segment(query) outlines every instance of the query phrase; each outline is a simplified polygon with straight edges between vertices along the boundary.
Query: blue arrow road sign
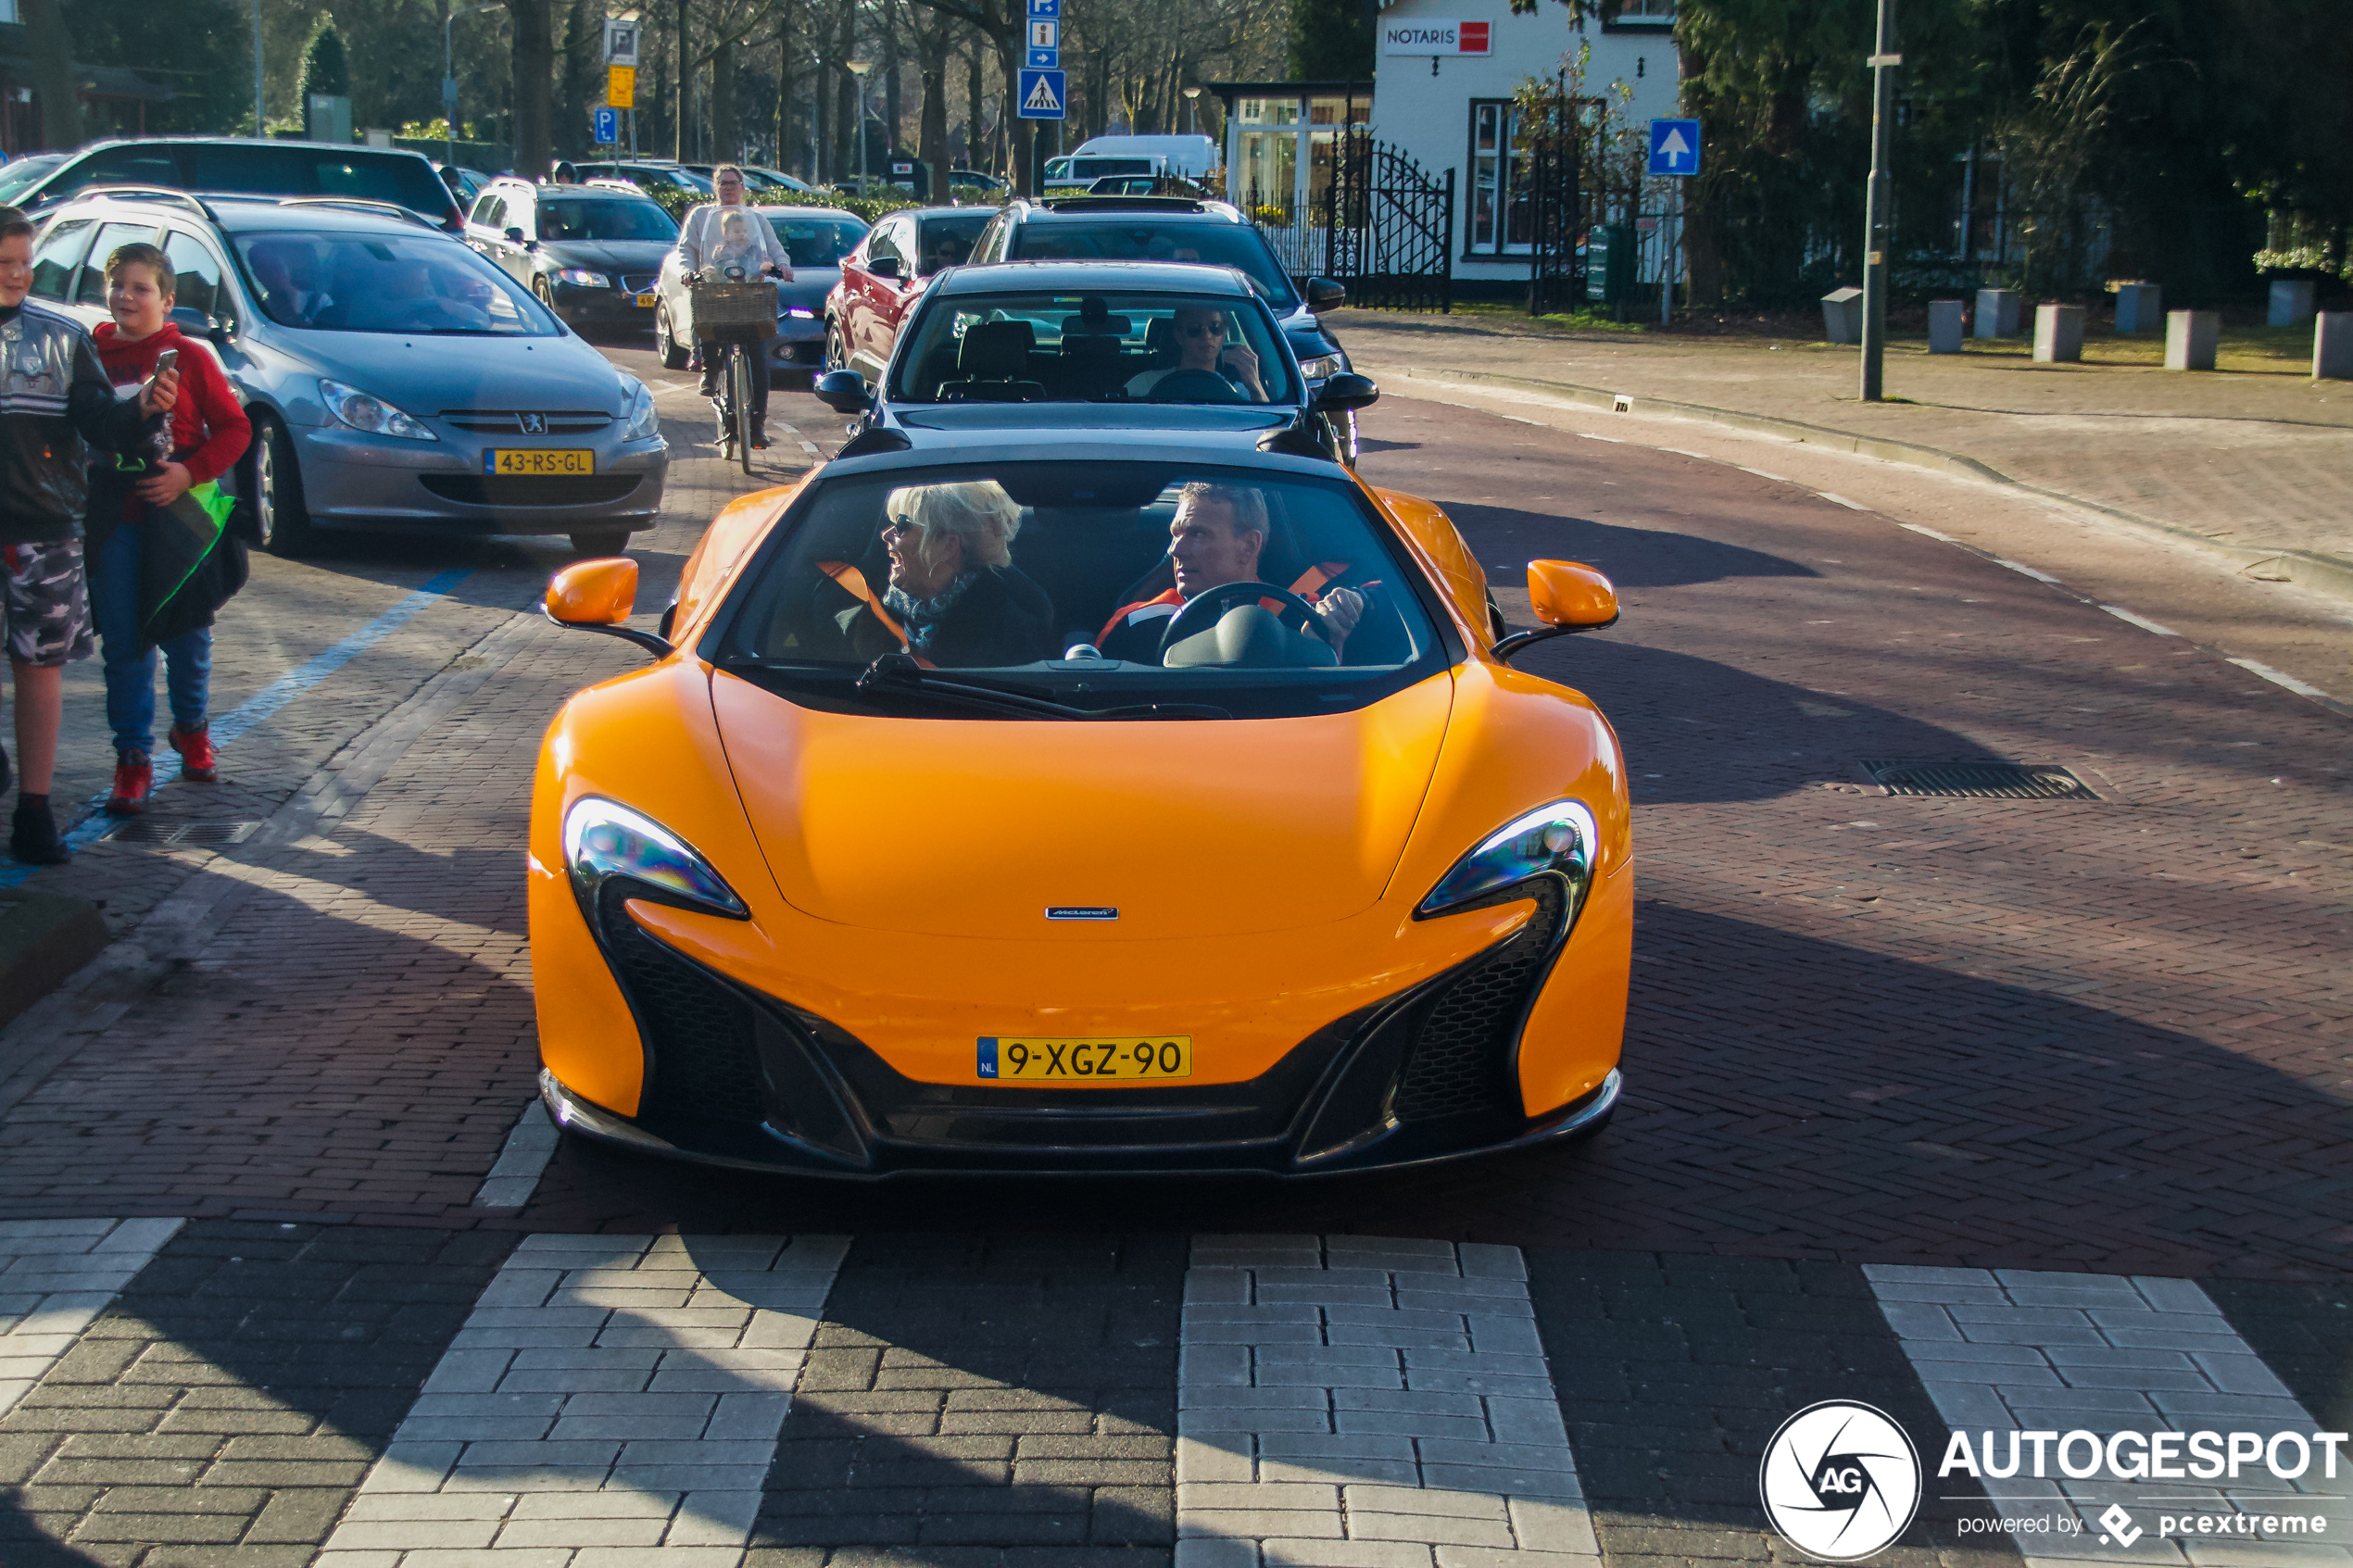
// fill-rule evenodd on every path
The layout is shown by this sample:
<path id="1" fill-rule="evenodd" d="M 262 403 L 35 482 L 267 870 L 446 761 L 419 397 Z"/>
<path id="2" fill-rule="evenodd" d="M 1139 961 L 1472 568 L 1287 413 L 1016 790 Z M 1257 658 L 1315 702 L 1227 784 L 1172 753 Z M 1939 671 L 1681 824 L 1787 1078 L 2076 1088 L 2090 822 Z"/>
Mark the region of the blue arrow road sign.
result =
<path id="1" fill-rule="evenodd" d="M 1024 69 L 1018 72 L 1018 118 L 1060 120 L 1065 118 L 1066 94 L 1066 73 L 1061 69 Z"/>
<path id="2" fill-rule="evenodd" d="M 1059 68 L 1059 49 L 1030 48 L 1026 51 L 1024 64 L 1027 67 L 1038 69 L 1053 69 Z"/>
<path id="3" fill-rule="evenodd" d="M 1061 0 L 1027 0 L 1027 15 L 1031 19 L 1059 19 Z"/>
<path id="4" fill-rule="evenodd" d="M 1692 177 L 1699 172 L 1701 144 L 1700 121 L 1694 119 L 1654 119 L 1650 122 L 1648 173 L 1654 176 Z"/>
<path id="5" fill-rule="evenodd" d="M 616 110 L 609 107 L 598 106 L 593 110 L 594 141 L 599 144 L 611 144 L 619 142 L 619 116 Z"/>

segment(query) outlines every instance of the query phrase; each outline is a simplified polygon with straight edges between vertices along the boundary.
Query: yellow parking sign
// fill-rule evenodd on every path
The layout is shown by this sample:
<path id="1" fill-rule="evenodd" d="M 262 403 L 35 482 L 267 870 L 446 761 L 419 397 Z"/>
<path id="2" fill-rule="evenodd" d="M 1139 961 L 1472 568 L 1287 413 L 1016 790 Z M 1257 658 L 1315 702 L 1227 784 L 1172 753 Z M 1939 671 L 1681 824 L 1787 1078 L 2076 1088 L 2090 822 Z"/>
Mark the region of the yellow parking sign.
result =
<path id="1" fill-rule="evenodd" d="M 609 67 L 609 81 L 606 102 L 609 107 L 616 108 L 634 109 L 635 67 L 616 65 Z"/>

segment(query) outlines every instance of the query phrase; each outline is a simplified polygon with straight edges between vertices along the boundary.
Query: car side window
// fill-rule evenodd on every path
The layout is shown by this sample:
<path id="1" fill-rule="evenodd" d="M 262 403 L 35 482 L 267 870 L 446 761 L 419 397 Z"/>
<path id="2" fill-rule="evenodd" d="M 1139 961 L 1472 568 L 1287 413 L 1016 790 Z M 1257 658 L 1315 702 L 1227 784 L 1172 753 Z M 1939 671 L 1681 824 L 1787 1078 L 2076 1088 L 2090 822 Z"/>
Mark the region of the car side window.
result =
<path id="1" fill-rule="evenodd" d="M 75 303 L 103 307 L 106 304 L 105 265 L 108 257 L 122 245 L 137 243 L 153 244 L 157 231 L 153 223 L 106 223 L 99 228 L 95 240 L 81 270 L 81 281 L 75 294 Z"/>
<path id="2" fill-rule="evenodd" d="M 46 188 L 45 195 L 64 196 L 94 184 L 141 184 L 176 188 L 184 183 L 171 148 L 149 144 L 132 143 L 96 152 L 69 166 Z"/>
<path id="3" fill-rule="evenodd" d="M 1000 258 L 1007 226 L 1002 217 L 990 220 L 975 245 L 972 259 L 975 264 L 994 261 Z"/>
<path id="4" fill-rule="evenodd" d="M 494 227 L 497 214 L 502 206 L 501 198 L 485 192 L 477 200 L 470 221 L 476 226 Z"/>
<path id="5" fill-rule="evenodd" d="M 866 259 L 869 263 L 884 257 L 902 257 L 902 253 L 899 241 L 900 225 L 896 220 L 887 220 L 874 231 L 867 242 Z"/>
<path id="6" fill-rule="evenodd" d="M 34 253 L 31 293 L 39 297 L 62 302 L 67 299 L 78 267 L 92 238 L 93 220 L 84 219 L 58 222 L 50 228 Z"/>
<path id="7" fill-rule="evenodd" d="M 176 306 L 196 309 L 208 316 L 221 318 L 231 314 L 223 292 L 223 268 L 209 247 L 192 234 L 176 230 L 169 232 L 164 249 L 176 279 Z"/>

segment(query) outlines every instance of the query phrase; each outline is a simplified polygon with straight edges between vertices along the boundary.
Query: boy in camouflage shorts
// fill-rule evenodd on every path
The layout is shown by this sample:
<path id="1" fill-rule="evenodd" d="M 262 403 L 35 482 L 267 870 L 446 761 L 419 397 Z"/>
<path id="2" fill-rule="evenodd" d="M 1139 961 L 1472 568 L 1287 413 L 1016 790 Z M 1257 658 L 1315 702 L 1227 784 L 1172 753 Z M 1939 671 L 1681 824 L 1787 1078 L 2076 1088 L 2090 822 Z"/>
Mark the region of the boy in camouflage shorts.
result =
<path id="1" fill-rule="evenodd" d="M 22 785 L 12 824 L 10 850 L 22 862 L 55 865 L 68 859 L 49 802 L 62 710 L 62 667 L 93 652 L 90 611 L 82 564 L 82 526 L 90 457 L 84 441 L 109 451 L 134 448 L 149 418 L 168 412 L 177 399 L 177 373 L 164 370 L 135 399 L 117 397 L 87 332 L 70 317 L 26 300 L 32 276 L 33 225 L 19 209 L 0 206 L 0 608 L 16 696 L 15 733 Z M 0 793 L 6 790 L 11 770 L 5 751 L 0 751 Z"/>

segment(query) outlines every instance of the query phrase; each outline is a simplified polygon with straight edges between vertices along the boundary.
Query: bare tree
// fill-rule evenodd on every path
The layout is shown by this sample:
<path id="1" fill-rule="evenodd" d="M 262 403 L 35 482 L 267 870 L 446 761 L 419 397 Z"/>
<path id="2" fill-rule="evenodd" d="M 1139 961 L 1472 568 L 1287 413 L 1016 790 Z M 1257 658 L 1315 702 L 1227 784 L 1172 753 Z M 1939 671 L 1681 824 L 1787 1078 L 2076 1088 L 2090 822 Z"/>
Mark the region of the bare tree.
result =
<path id="1" fill-rule="evenodd" d="M 544 176 L 550 167 L 552 92 L 555 54 L 549 0 L 506 0 L 514 32 L 512 106 L 513 164 L 516 173 L 528 180 Z"/>
<path id="2" fill-rule="evenodd" d="M 34 64 L 35 83 L 41 101 L 44 144 L 56 148 L 77 147 L 84 138 L 78 83 L 71 61 L 72 44 L 57 0 L 23 0 L 21 14 Z M 257 127 L 256 135 L 264 134 L 262 128 Z"/>

